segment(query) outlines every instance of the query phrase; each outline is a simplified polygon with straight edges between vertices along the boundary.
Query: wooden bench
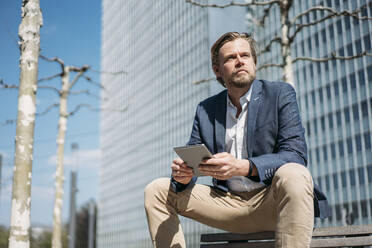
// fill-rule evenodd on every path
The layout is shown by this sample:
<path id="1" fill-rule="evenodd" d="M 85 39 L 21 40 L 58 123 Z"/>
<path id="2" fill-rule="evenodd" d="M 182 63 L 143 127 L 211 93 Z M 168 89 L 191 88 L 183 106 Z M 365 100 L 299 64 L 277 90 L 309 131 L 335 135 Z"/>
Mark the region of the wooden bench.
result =
<path id="1" fill-rule="evenodd" d="M 363 225 L 359 226 L 345 226 L 337 227 L 315 228 L 313 232 L 311 247 L 358 247 L 368 247 L 372 246 L 372 225 Z M 249 234 L 222 233 L 204 234 L 201 235 L 201 244 L 200 248 L 254 248 L 266 248 L 275 247 L 275 233 L 270 231 L 271 232 L 261 232 Z"/>

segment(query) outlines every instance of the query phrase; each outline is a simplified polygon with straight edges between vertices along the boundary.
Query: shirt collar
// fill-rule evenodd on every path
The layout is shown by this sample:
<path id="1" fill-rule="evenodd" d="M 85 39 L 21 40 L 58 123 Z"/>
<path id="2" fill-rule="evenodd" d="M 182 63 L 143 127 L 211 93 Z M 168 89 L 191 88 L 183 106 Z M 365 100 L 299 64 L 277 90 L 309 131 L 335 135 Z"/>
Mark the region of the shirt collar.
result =
<path id="1" fill-rule="evenodd" d="M 243 106 L 245 105 L 243 104 L 250 102 L 252 93 L 252 85 L 249 90 L 239 99 L 239 101 L 242 107 Z M 235 107 L 231 101 L 229 96 L 227 93 L 227 102 L 228 106 L 230 106 Z"/>

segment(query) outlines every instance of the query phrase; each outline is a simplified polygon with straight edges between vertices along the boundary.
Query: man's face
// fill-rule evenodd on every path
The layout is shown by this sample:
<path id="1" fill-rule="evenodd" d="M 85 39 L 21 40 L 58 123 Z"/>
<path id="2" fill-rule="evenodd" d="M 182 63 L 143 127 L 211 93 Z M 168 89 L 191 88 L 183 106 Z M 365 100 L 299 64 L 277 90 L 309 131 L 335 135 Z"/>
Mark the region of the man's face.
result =
<path id="1" fill-rule="evenodd" d="M 249 43 L 244 39 L 239 38 L 232 41 L 226 43 L 220 48 L 219 53 L 219 62 L 218 66 L 213 67 L 215 73 L 217 77 L 221 77 L 225 83 L 227 88 L 241 88 L 250 87 L 251 83 L 252 83 L 256 76 L 256 66 L 253 59 Z"/>

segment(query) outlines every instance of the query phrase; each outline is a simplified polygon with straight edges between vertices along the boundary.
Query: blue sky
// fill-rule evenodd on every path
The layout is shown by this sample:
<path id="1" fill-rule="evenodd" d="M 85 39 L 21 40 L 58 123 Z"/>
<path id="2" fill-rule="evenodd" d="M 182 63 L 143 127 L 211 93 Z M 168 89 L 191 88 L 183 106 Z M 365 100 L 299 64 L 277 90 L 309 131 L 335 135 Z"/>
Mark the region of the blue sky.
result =
<path id="1" fill-rule="evenodd" d="M 100 65 L 101 5 L 100 0 L 66 0 L 62 1 L 52 0 L 41 1 L 41 7 L 43 14 L 43 26 L 41 30 L 41 52 L 44 56 L 51 57 L 57 56 L 64 61 L 66 65 L 80 66 L 87 64 L 99 71 Z M 99 168 L 100 164 L 99 139 L 99 113 L 86 109 L 82 109 L 75 115 L 69 118 L 65 147 L 65 192 L 63 206 L 63 220 L 68 219 L 68 203 L 70 171 L 74 168 L 78 173 L 78 189 L 77 200 L 78 206 L 92 198 L 98 199 Z M 31 219 L 32 225 L 52 225 L 52 218 L 54 191 L 53 175 L 55 171 L 55 163 L 58 108 L 54 108 L 47 115 L 38 117 L 36 121 L 32 183 Z M 1 0 L 0 8 L 0 76 L 7 84 L 19 84 L 19 67 L 18 28 L 21 16 L 21 1 L 9 1 Z M 14 153 L 15 124 L 3 126 L 0 125 L 0 152 L 3 156 L 2 184 L 0 186 L 0 225 L 10 225 L 10 219 L 12 172 Z M 16 118 L 17 110 L 17 90 L 0 89 L 0 123 Z M 42 112 L 50 105 L 58 101 L 57 95 L 53 91 L 39 89 L 37 93 L 37 112 Z M 58 73 L 59 68 L 57 64 L 39 60 L 39 78 L 50 76 Z M 97 108 L 99 107 L 99 100 L 93 97 L 83 96 L 71 96 L 69 100 L 69 108 L 70 112 L 78 103 L 87 103 Z M 98 95 L 100 90 L 84 80 L 80 80 L 74 90 L 88 89 Z M 89 71 L 88 75 L 99 83 L 100 74 Z M 60 80 L 58 79 L 42 84 L 60 87 Z M 71 150 L 71 143 L 79 143 L 79 150 L 73 154 Z"/>

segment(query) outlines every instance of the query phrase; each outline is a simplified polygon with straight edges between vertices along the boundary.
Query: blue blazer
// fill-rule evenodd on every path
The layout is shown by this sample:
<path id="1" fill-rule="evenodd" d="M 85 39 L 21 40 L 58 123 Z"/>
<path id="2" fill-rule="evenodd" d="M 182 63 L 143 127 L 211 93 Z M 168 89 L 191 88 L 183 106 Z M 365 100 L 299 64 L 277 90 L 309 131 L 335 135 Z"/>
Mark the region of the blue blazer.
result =
<path id="1" fill-rule="evenodd" d="M 257 169 L 260 182 L 266 186 L 270 185 L 277 169 L 286 163 L 293 162 L 307 166 L 307 148 L 304 134 L 305 132 L 302 125 L 296 98 L 296 93 L 292 86 L 287 83 L 277 82 L 272 82 L 256 79 L 252 84 L 252 93 L 248 108 L 246 128 L 245 132 L 248 158 L 254 163 Z M 225 152 L 226 114 L 227 90 L 205 100 L 200 103 L 197 108 L 190 139 L 188 145 L 204 143 L 213 154 Z M 314 183 L 314 209 L 316 217 L 327 218 L 330 214 L 330 210 L 325 196 Z M 180 191 L 196 182 L 196 177 L 192 181 L 189 185 L 183 185 L 172 180 L 176 191 Z M 227 190 L 226 181 L 213 179 L 213 184 L 222 190 Z"/>

